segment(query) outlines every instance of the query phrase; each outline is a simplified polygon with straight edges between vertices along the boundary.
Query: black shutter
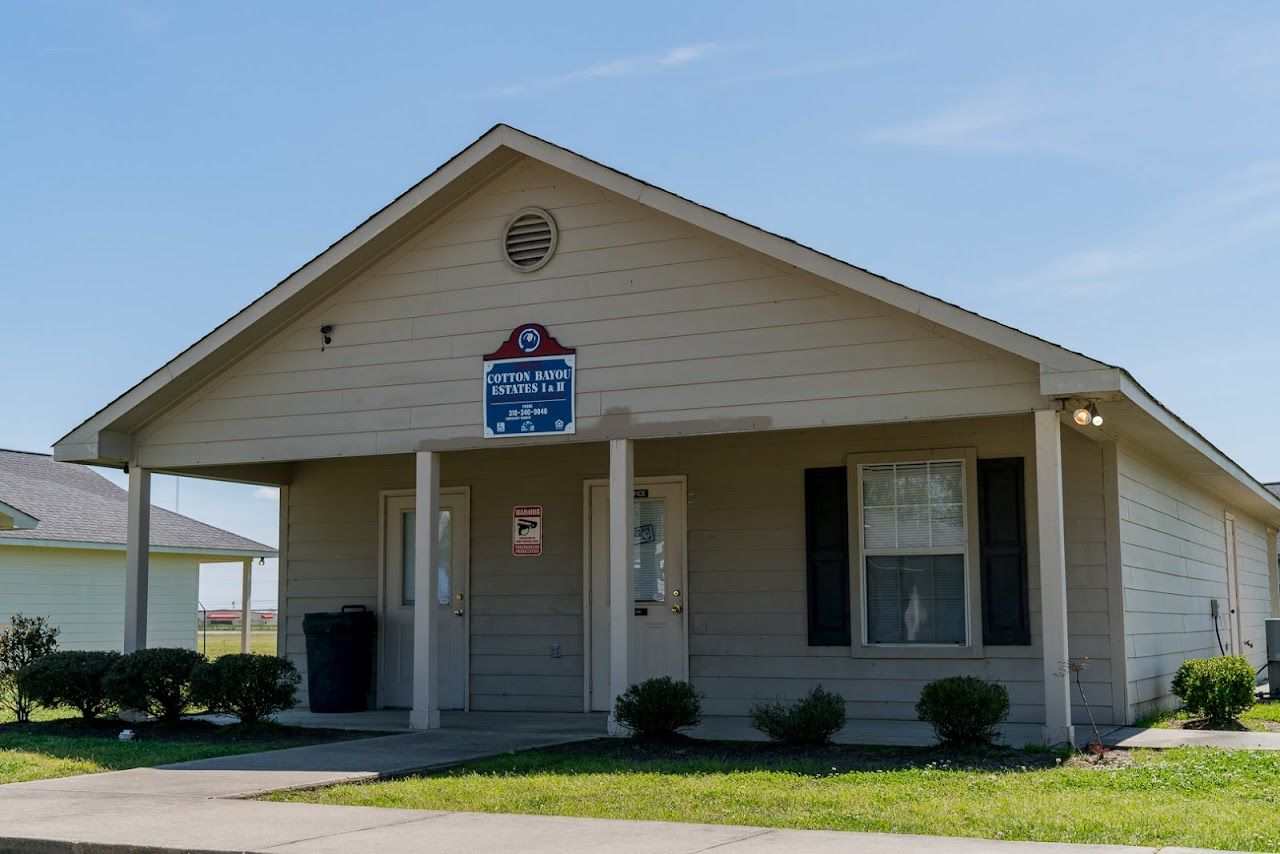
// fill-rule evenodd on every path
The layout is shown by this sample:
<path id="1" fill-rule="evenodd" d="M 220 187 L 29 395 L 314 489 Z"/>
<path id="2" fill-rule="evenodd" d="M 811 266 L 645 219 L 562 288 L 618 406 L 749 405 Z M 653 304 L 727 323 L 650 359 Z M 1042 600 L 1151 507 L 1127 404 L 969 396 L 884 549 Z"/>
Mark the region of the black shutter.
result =
<path id="1" fill-rule="evenodd" d="M 1024 493 L 1024 462 L 1022 458 L 978 459 L 979 537 L 982 595 L 983 637 L 986 645 L 1030 645 L 1030 638 L 1026 523 Z"/>
<path id="2" fill-rule="evenodd" d="M 849 587 L 849 551 L 847 493 L 847 468 L 840 467 L 805 470 L 806 558 L 807 575 L 808 643 L 812 646 L 848 646 L 851 642 Z"/>

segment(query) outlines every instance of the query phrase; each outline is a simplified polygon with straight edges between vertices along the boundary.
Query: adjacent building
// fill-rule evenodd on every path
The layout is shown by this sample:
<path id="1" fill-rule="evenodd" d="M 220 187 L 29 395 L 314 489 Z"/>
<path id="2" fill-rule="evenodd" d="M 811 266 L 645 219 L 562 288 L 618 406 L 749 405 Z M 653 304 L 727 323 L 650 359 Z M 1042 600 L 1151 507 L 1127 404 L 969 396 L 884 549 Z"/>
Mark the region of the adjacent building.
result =
<path id="1" fill-rule="evenodd" d="M 59 645 L 71 649 L 122 649 L 126 587 L 126 526 L 129 494 L 87 467 L 58 463 L 45 454 L 0 450 L 0 503 L 24 509 L 15 517 L 0 507 L 6 517 L 32 520 L 18 529 L 0 530 L 0 625 L 14 613 L 47 617 L 60 628 Z M 236 562 L 247 572 L 252 560 L 275 556 L 276 549 L 161 508 L 149 507 L 151 535 L 145 616 L 150 646 L 195 648 L 200 563 Z"/>

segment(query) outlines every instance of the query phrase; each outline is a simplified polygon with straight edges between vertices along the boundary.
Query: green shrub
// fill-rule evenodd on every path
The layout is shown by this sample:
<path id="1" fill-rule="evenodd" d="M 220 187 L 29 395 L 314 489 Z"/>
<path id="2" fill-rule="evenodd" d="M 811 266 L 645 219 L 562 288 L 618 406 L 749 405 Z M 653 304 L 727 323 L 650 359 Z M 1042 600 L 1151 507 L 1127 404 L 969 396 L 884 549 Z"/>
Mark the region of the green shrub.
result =
<path id="1" fill-rule="evenodd" d="M 104 679 L 107 673 L 121 657 L 119 653 L 112 651 L 92 651 L 68 650 L 49 653 L 26 666 L 16 675 L 20 687 L 39 704 L 47 708 L 67 706 L 77 709 L 85 719 L 95 719 L 115 707 L 105 690 Z"/>
<path id="2" fill-rule="evenodd" d="M 1230 722 L 1255 704 L 1255 670 L 1243 656 L 1224 656 L 1219 657 L 1185 660 L 1176 673 L 1172 685 L 1172 692 L 1180 697 L 1189 712 L 1217 724 Z"/>
<path id="3" fill-rule="evenodd" d="M 615 720 L 630 729 L 632 737 L 642 740 L 667 740 L 675 737 L 680 730 L 695 726 L 701 721 L 701 699 L 691 684 L 674 680 L 669 677 L 659 677 L 632 685 L 617 699 L 614 712 Z"/>
<path id="4" fill-rule="evenodd" d="M 301 678 L 295 666 L 288 660 L 270 655 L 256 654 L 229 654 L 199 665 L 192 676 L 191 697 L 193 704 L 207 707 L 209 711 L 234 715 L 244 724 L 255 724 L 277 712 L 293 708 L 297 702 L 295 694 Z"/>
<path id="5" fill-rule="evenodd" d="M 915 708 L 919 719 L 930 723 L 939 742 L 953 746 L 972 746 L 992 744 L 998 734 L 998 726 L 1007 719 L 1010 709 L 1008 690 L 1003 685 L 971 676 L 958 676 L 935 680 L 925 685 Z"/>
<path id="6" fill-rule="evenodd" d="M 804 697 L 792 703 L 780 701 L 754 704 L 749 713 L 751 726 L 777 742 L 793 745 L 811 745 L 828 743 L 833 735 L 843 727 L 846 721 L 845 701 L 841 695 L 825 690 L 819 685 Z"/>
<path id="7" fill-rule="evenodd" d="M 167 721 L 178 721 L 190 703 L 190 682 L 195 668 L 206 660 L 203 655 L 192 650 L 176 648 L 152 648 L 135 651 L 121 657 L 107 673 L 104 682 L 108 697 L 121 707 L 138 710 Z"/>
<path id="8" fill-rule="evenodd" d="M 25 617 L 21 614 L 14 614 L 10 620 L 10 624 L 0 631 L 0 708 L 11 710 L 18 722 L 28 721 L 37 701 L 18 683 L 17 675 L 23 668 L 55 650 L 60 629 L 50 625 L 45 617 Z"/>

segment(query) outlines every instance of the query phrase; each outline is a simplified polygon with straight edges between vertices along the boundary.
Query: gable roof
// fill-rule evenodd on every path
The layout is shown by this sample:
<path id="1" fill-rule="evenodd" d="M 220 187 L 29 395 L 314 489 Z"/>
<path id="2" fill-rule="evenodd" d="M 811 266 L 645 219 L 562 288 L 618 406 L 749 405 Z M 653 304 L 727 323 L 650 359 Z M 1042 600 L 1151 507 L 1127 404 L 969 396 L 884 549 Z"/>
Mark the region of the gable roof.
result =
<path id="1" fill-rule="evenodd" d="M 55 445 L 56 459 L 118 466 L 134 458 L 133 433 L 207 382 L 310 305 L 314 305 L 514 163 L 528 157 L 619 194 L 652 209 L 757 252 L 1038 364 L 1041 371 L 1041 394 L 1051 398 L 1089 397 L 1130 402 L 1140 417 L 1141 430 L 1161 434 L 1157 443 L 1177 447 L 1179 463 L 1192 456 L 1202 464 L 1189 469 L 1218 488 L 1238 493 L 1239 504 L 1280 521 L 1280 499 L 1140 386 L 1127 371 L 993 320 L 702 205 L 509 126 L 500 123 L 245 308 L 64 436 Z"/>
<path id="2" fill-rule="evenodd" d="M 28 508 L 38 519 L 38 524 L 26 530 L 0 530 L 0 547 L 7 543 L 56 546 L 62 545 L 123 547 L 126 542 L 127 492 L 88 467 L 57 462 L 49 455 L 0 449 L 0 499 Z M 153 506 L 151 512 L 151 551 L 258 557 L 276 556 L 275 549 L 244 537 L 167 510 Z"/>

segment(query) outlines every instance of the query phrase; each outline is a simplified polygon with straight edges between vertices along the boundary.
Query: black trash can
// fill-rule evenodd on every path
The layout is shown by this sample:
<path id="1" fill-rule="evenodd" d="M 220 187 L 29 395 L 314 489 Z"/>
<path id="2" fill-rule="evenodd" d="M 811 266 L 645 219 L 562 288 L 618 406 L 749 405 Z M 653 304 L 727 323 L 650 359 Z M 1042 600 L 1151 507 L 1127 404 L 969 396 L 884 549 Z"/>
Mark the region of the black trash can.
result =
<path id="1" fill-rule="evenodd" d="M 355 712 L 367 709 L 367 694 L 370 686 L 376 625 L 375 615 L 363 606 L 344 606 L 340 612 L 323 612 L 309 613 L 304 616 L 303 627 L 306 643 L 309 707 L 311 712 Z"/>

